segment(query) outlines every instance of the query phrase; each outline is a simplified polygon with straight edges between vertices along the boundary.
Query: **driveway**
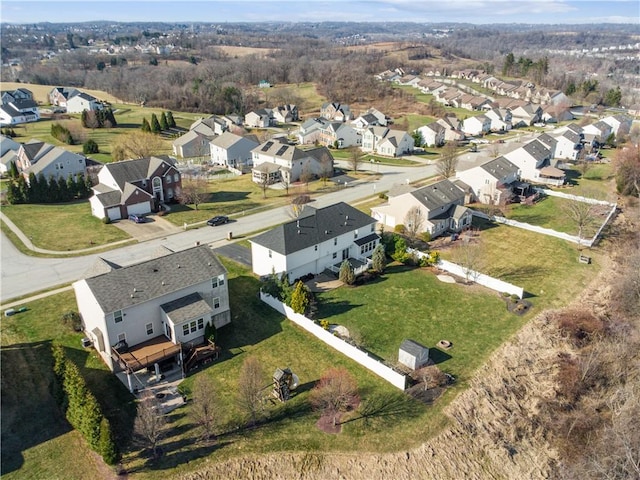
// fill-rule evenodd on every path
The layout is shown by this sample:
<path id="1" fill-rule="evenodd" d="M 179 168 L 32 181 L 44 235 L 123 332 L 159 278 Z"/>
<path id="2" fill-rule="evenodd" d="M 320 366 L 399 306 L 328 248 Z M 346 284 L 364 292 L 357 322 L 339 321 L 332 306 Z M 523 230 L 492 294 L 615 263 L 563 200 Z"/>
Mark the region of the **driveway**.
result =
<path id="1" fill-rule="evenodd" d="M 228 258 L 246 266 L 250 267 L 252 266 L 251 253 L 250 249 L 236 243 L 230 243 L 230 244 L 215 248 L 214 249 L 215 253 Z"/>
<path id="2" fill-rule="evenodd" d="M 123 219 L 113 222 L 113 225 L 119 228 L 128 234 L 134 239 L 140 242 L 169 235 L 176 233 L 181 232 L 183 229 L 156 215 L 145 216 L 146 222 L 137 224 L 129 219 Z"/>

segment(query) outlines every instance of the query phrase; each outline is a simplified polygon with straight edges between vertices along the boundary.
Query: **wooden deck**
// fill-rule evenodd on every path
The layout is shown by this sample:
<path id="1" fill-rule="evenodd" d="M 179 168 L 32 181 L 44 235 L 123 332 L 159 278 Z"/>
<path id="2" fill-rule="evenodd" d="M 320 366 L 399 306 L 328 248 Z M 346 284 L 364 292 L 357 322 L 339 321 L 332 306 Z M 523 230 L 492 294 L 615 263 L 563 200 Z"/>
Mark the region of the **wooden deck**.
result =
<path id="1" fill-rule="evenodd" d="M 111 349 L 120 362 L 123 368 L 130 371 L 137 371 L 174 356 L 178 354 L 181 350 L 181 345 L 172 343 L 167 337 L 161 335 L 150 340 L 129 348 L 127 352 L 119 353 L 114 349 Z"/>

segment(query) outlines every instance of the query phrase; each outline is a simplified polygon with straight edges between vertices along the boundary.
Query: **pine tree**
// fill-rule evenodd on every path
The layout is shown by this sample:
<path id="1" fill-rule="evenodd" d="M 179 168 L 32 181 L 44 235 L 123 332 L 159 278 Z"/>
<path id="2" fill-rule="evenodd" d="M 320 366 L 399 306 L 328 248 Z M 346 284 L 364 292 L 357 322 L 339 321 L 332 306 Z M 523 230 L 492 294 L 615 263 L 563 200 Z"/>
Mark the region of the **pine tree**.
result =
<path id="1" fill-rule="evenodd" d="M 66 179 L 61 176 L 57 179 L 59 195 L 59 199 L 61 202 L 65 202 L 70 200 L 69 190 L 68 188 Z"/>
<path id="2" fill-rule="evenodd" d="M 84 197 L 87 198 L 91 195 L 93 186 L 93 183 L 91 178 L 88 174 L 84 176 Z"/>
<path id="3" fill-rule="evenodd" d="M 44 196 L 41 187 L 39 183 L 39 178 L 32 172 L 30 172 L 29 176 L 29 180 L 28 197 L 24 199 L 26 203 L 40 203 L 44 201 Z"/>
<path id="4" fill-rule="evenodd" d="M 383 273 L 386 266 L 386 256 L 384 247 L 382 244 L 378 244 L 374 250 L 372 256 L 372 269 L 379 273 Z"/>
<path id="5" fill-rule="evenodd" d="M 170 128 L 174 128 L 176 127 L 176 123 L 174 119 L 173 115 L 171 111 L 168 111 L 166 116 L 168 125 Z"/>
<path id="6" fill-rule="evenodd" d="M 19 172 L 16 163 L 12 161 L 11 163 L 10 161 L 9 172 L 9 177 L 15 180 L 18 178 L 19 174 Z"/>
<path id="7" fill-rule="evenodd" d="M 162 112 L 161 116 L 160 117 L 160 127 L 162 131 L 168 130 L 168 121 L 165 112 Z"/>
<path id="8" fill-rule="evenodd" d="M 151 122 L 150 124 L 152 133 L 159 133 L 161 129 L 160 126 L 156 113 L 152 113 L 151 118 Z"/>
<path id="9" fill-rule="evenodd" d="M 143 118 L 141 129 L 143 132 L 147 132 L 147 133 L 151 131 L 151 128 L 149 123 L 147 119 L 145 118 Z"/>
<path id="10" fill-rule="evenodd" d="M 355 274 L 352 266 L 348 260 L 344 260 L 341 265 L 339 272 L 339 280 L 347 285 L 352 285 L 355 281 Z"/>
<path id="11" fill-rule="evenodd" d="M 57 179 L 51 176 L 48 182 L 48 193 L 47 198 L 50 203 L 55 203 L 60 201 L 60 194 Z"/>
<path id="12" fill-rule="evenodd" d="M 7 200 L 9 204 L 19 204 L 24 203 L 24 199 L 21 192 L 17 179 L 13 181 L 9 182 L 7 189 Z"/>
<path id="13" fill-rule="evenodd" d="M 20 203 L 27 203 L 29 199 L 29 186 L 24 176 L 20 174 L 17 181 L 17 185 L 19 193 L 18 194 L 18 198 L 20 199 Z"/>

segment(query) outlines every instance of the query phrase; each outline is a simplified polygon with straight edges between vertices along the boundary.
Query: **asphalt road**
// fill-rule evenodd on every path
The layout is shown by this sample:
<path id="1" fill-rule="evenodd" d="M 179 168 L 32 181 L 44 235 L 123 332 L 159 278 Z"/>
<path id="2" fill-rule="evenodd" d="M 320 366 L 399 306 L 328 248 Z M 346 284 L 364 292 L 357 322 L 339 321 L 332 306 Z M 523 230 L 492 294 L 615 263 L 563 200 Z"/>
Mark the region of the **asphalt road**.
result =
<path id="1" fill-rule="evenodd" d="M 250 215 L 236 217 L 228 224 L 213 228 L 206 226 L 116 249 L 104 253 L 70 258 L 42 258 L 23 255 L 2 233 L 0 244 L 1 274 L 0 301 L 5 304 L 7 300 L 63 285 L 81 279 L 94 262 L 100 257 L 124 266 L 143 261 L 151 257 L 156 249 L 163 245 L 175 251 L 184 249 L 194 245 L 198 242 L 217 248 L 230 244 L 227 238 L 230 231 L 235 236 L 245 236 L 287 221 L 291 219 L 286 207 L 281 207 Z M 352 203 L 390 189 L 393 185 L 417 181 L 436 175 L 436 165 L 425 165 L 418 167 L 406 167 L 365 164 L 361 167 L 382 174 L 377 182 L 358 182 L 317 198 L 312 204 L 318 208 L 341 202 Z M 464 170 L 480 164 L 488 159 L 480 152 L 461 155 L 459 170 Z M 238 255 L 237 251 L 229 251 L 230 256 Z"/>

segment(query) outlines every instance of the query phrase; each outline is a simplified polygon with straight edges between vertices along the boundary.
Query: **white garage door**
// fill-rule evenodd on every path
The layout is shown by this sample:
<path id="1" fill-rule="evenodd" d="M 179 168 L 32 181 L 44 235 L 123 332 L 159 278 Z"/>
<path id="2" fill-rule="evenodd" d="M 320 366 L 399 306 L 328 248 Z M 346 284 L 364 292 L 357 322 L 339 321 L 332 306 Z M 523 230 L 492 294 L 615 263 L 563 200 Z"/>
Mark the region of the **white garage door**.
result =
<path id="1" fill-rule="evenodd" d="M 113 208 L 107 209 L 107 215 L 111 221 L 119 220 L 121 218 L 120 209 L 119 207 L 117 207 Z"/>
<path id="2" fill-rule="evenodd" d="M 137 204 L 131 205 L 130 204 L 127 208 L 128 213 L 131 214 L 145 215 L 151 212 L 151 206 L 149 201 L 145 201 L 147 202 L 142 202 Z"/>

